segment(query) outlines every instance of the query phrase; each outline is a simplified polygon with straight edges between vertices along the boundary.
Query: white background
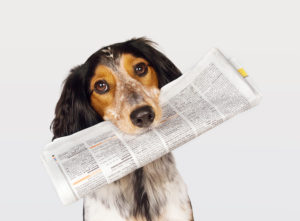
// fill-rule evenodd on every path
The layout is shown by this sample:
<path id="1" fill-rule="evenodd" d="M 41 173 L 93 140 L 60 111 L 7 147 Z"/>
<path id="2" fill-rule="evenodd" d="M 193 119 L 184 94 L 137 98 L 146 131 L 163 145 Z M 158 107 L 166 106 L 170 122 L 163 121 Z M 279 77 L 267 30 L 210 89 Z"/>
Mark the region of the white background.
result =
<path id="1" fill-rule="evenodd" d="M 233 221 L 249 220 L 262 221 L 293 221 L 300 220 L 300 143 L 299 139 L 300 111 L 300 73 L 299 69 L 300 55 L 300 7 L 298 1 L 254 1 L 217 1 L 207 1 L 83 1 L 79 3 L 75 1 L 0 1 L 0 102 L 1 106 L 0 123 L 0 208 L 1 220 L 40 220 L 47 221 L 70 220 L 77 221 L 82 220 L 82 201 L 66 207 L 62 206 L 46 172 L 42 166 L 39 156 L 43 146 L 51 140 L 50 123 L 53 118 L 54 108 L 59 96 L 61 83 L 73 66 L 83 63 L 87 57 L 104 45 L 126 40 L 134 37 L 147 36 L 158 43 L 165 54 L 183 71 L 187 69 L 197 61 L 212 47 L 218 47 L 227 55 L 237 57 L 260 88 L 264 98 L 260 105 L 234 118 L 175 151 L 178 167 L 188 186 L 194 210 L 195 220 L 212 221 L 228 220 Z"/>

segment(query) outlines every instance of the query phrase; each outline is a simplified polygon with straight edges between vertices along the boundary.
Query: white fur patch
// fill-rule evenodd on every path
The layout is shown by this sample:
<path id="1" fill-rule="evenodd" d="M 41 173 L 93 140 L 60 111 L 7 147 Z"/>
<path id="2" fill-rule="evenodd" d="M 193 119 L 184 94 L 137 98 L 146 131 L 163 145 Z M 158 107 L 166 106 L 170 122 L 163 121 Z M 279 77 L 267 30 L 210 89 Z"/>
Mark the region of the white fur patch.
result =
<path id="1" fill-rule="evenodd" d="M 108 47 L 101 50 L 103 51 L 101 52 L 105 53 L 106 56 L 112 58 L 113 58 L 113 54 L 110 47 Z"/>

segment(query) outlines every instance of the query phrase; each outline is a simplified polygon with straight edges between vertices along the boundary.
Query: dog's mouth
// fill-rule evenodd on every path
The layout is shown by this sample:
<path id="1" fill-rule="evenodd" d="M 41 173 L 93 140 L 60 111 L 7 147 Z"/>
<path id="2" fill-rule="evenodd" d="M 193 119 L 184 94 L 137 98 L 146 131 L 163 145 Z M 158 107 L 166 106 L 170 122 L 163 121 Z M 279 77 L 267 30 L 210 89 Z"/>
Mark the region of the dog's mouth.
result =
<path id="1" fill-rule="evenodd" d="M 112 122 L 118 129 L 125 133 L 130 134 L 140 134 L 152 129 L 159 125 L 161 118 L 161 109 L 159 105 L 154 105 L 146 104 L 145 102 L 145 104 L 138 106 L 134 108 L 129 111 L 129 110 L 124 109 L 120 115 L 116 114 L 112 111 L 106 112 L 107 113 L 104 117 L 104 120 L 108 120 Z"/>

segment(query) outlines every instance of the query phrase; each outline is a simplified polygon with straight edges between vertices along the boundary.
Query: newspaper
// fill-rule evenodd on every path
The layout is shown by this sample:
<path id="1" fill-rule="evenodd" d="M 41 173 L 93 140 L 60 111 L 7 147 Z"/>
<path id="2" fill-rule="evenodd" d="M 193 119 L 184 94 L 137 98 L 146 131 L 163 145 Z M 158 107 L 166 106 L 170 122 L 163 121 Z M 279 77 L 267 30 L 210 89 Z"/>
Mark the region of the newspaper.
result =
<path id="1" fill-rule="evenodd" d="M 46 146 L 42 153 L 42 160 L 50 176 L 58 194 L 64 205 L 69 204 L 100 188 L 121 178 L 139 168 L 155 160 L 235 115 L 248 109 L 259 103 L 261 96 L 245 76 L 242 68 L 237 69 L 218 49 L 211 49 L 207 55 L 190 71 L 161 89 L 160 101 L 163 113 L 159 126 L 142 134 L 134 135 L 125 134 L 108 121 L 105 121 L 66 137 L 59 138 Z"/>

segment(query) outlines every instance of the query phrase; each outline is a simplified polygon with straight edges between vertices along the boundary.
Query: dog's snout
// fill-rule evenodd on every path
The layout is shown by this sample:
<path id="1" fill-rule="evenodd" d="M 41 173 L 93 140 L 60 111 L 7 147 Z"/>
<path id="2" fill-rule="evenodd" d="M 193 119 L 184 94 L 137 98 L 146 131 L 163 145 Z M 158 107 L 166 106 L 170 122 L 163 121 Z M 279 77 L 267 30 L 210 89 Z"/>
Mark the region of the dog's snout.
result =
<path id="1" fill-rule="evenodd" d="M 143 127 L 148 127 L 154 121 L 155 115 L 154 111 L 153 111 L 152 107 L 147 105 L 148 106 L 143 106 L 134 110 L 130 115 L 130 118 L 132 122 L 134 125 L 142 128 Z"/>

